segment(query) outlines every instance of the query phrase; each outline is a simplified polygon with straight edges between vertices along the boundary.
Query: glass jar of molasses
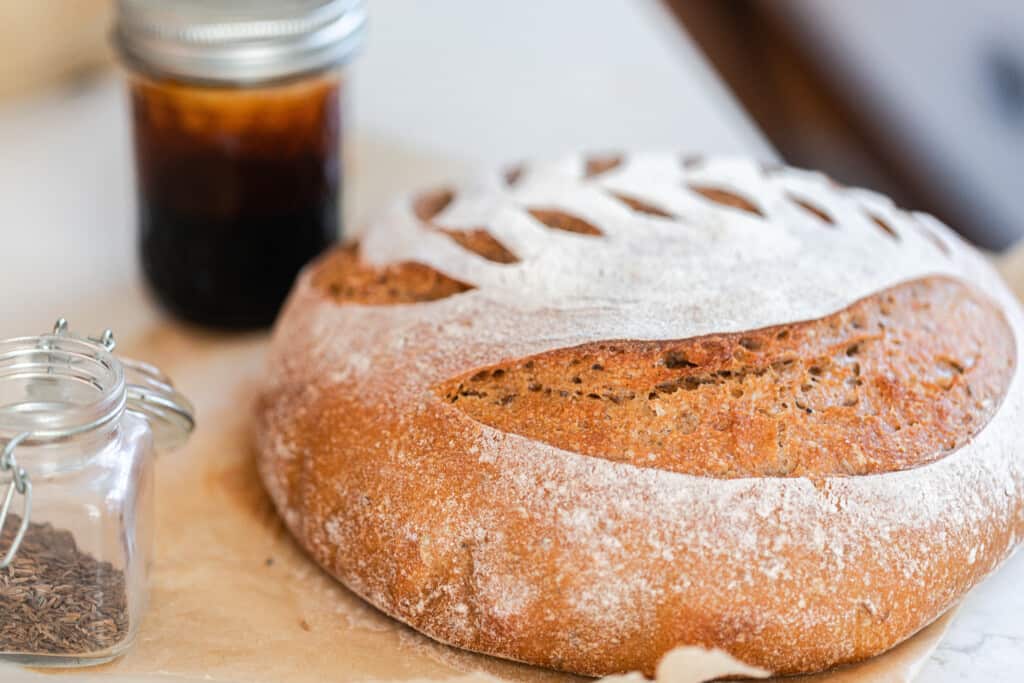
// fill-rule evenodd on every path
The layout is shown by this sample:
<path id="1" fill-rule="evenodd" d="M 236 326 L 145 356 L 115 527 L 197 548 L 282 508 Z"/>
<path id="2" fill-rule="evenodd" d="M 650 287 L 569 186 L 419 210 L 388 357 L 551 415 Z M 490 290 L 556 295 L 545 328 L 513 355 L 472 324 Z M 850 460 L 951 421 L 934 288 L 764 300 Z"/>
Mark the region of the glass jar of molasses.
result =
<path id="1" fill-rule="evenodd" d="M 176 316 L 203 325 L 225 328 L 254 328 L 271 324 L 300 267 L 340 236 L 342 69 L 362 43 L 366 16 L 364 0 L 119 0 L 114 40 L 129 73 L 138 194 L 139 242 L 144 275 L 159 301 Z"/>

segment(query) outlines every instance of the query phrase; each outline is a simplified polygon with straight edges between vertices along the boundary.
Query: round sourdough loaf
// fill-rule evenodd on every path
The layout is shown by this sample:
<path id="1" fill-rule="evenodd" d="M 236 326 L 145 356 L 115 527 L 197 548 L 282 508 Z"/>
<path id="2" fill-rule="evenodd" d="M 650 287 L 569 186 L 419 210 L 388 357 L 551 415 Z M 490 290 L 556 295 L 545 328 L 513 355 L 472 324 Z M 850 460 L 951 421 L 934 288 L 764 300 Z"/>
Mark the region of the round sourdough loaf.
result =
<path id="1" fill-rule="evenodd" d="M 571 157 L 482 177 L 476 183 L 401 199 L 369 228 L 360 245 L 331 251 L 302 273 L 275 330 L 257 424 L 260 475 L 291 532 L 318 563 L 371 604 L 437 640 L 475 651 L 584 674 L 653 669 L 661 656 L 679 644 L 709 647 L 780 674 L 815 671 L 879 654 L 929 624 L 1012 552 L 1024 530 L 1024 465 L 1016 446 L 1024 396 L 1018 362 L 1022 320 L 1016 302 L 983 258 L 930 216 L 900 210 L 879 194 L 838 186 L 821 174 L 736 160 L 655 155 Z"/>

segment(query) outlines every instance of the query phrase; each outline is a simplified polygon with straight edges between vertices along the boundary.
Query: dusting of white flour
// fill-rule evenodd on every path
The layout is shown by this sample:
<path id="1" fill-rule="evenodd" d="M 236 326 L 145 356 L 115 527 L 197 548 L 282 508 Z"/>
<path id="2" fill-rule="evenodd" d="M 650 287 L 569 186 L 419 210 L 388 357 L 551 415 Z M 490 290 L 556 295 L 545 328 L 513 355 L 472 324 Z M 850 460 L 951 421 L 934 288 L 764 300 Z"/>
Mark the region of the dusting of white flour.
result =
<path id="1" fill-rule="evenodd" d="M 962 546 L 967 561 L 994 564 L 1002 557 L 982 552 L 993 510 L 1006 510 L 997 526 L 1014 526 L 1024 480 L 1014 436 L 1024 417 L 1020 371 L 1016 367 L 1005 401 L 986 428 L 957 452 L 916 470 L 829 480 L 818 486 L 802 478 L 711 479 L 644 468 L 576 454 L 476 423 L 451 408 L 452 432 L 439 453 L 438 436 L 415 431 L 414 416 L 445 410 L 429 387 L 476 367 L 591 341 L 680 339 L 820 318 L 890 286 L 928 275 L 949 275 L 969 283 L 1001 304 L 1019 342 L 1024 337 L 1017 303 L 986 262 L 936 219 L 902 211 L 875 192 L 837 188 L 821 174 L 790 170 L 768 172 L 749 160 L 711 159 L 687 169 L 676 155 L 635 155 L 603 175 L 586 179 L 579 156 L 528 166 L 516 186 L 507 187 L 497 173 L 456 189 L 454 201 L 434 220 L 448 229 L 484 228 L 521 259 L 512 265 L 489 262 L 415 219 L 407 197 L 396 203 L 365 233 L 362 257 L 376 265 L 416 260 L 476 288 L 426 305 L 339 306 L 322 297 L 305 274 L 275 334 L 268 393 L 298 385 L 309 389 L 271 407 L 266 421 L 277 434 L 324 395 L 343 391 L 368 408 L 392 415 L 398 430 L 356 442 L 339 440 L 328 453 L 308 454 L 299 439 L 266 436 L 261 441 L 267 459 L 282 462 L 353 458 L 374 458 L 389 488 L 436 484 L 437 497 L 399 505 L 369 490 L 365 507 L 354 508 L 358 495 L 345 480 L 337 484 L 337 499 L 298 499 L 268 476 L 271 493 L 293 530 L 306 515 L 328 517 L 316 530 L 303 527 L 311 553 L 351 587 L 379 607 L 442 640 L 470 647 L 480 640 L 514 645 L 517 628 L 567 616 L 583 626 L 552 647 L 596 652 L 641 635 L 658 616 L 658 605 L 678 603 L 709 611 L 731 637 L 755 640 L 770 623 L 798 632 L 834 633 L 831 653 L 839 660 L 853 648 L 847 622 L 830 622 L 839 605 L 849 605 L 842 618 L 880 619 L 901 609 L 901 599 L 876 588 L 886 573 L 913 587 L 947 569 L 938 564 L 945 548 Z M 402 561 L 373 574 L 343 551 L 370 530 L 416 552 L 416 575 Z M 600 228 L 601 237 L 548 229 L 525 212 L 528 207 L 558 208 Z M 422 587 L 422 600 L 404 603 L 394 592 L 453 559 L 465 563 L 450 581 Z M 712 202 L 687 186 L 712 186 L 740 194 L 759 209 L 762 216 Z M 632 210 L 612 194 L 634 196 L 675 216 L 668 220 Z M 793 199 L 815 206 L 834 220 L 826 222 Z M 557 603 L 557 613 L 546 614 L 544 600 Z"/>

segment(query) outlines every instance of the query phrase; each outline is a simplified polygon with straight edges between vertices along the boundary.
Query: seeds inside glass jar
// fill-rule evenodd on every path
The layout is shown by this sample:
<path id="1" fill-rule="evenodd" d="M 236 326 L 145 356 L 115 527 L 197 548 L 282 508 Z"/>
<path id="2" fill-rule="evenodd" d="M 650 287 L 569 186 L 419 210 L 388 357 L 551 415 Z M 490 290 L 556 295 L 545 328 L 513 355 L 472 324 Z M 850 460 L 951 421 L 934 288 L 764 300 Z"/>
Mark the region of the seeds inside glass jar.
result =
<path id="1" fill-rule="evenodd" d="M 45 523 L 31 523 L 11 565 L 0 571 L 0 652 L 56 655 L 100 652 L 118 644 L 128 632 L 128 611 L 124 572 L 80 550 L 72 533 Z M 8 548 L 22 520 L 12 514 L 0 535 L 0 548 Z"/>

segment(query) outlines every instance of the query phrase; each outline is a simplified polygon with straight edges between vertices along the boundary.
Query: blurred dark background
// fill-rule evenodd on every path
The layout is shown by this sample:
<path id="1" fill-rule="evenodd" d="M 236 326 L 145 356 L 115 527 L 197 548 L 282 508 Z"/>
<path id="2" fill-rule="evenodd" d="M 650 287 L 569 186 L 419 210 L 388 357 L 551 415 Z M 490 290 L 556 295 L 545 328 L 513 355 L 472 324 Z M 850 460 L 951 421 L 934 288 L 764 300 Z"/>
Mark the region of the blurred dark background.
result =
<path id="1" fill-rule="evenodd" d="M 789 163 L 824 170 L 842 183 L 868 186 L 890 195 L 901 205 L 931 212 L 984 248 L 1005 250 L 1024 233 L 1024 3 L 1019 0 L 973 0 L 969 2 L 935 2 L 928 0 L 830 2 L 821 0 L 667 0 L 668 4 L 744 106 Z"/>

